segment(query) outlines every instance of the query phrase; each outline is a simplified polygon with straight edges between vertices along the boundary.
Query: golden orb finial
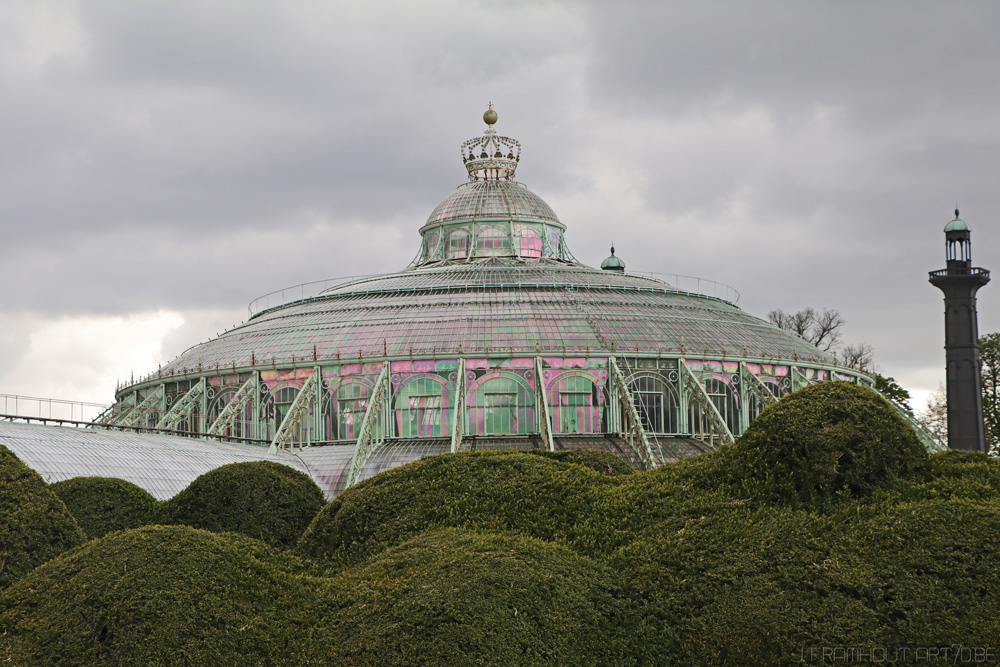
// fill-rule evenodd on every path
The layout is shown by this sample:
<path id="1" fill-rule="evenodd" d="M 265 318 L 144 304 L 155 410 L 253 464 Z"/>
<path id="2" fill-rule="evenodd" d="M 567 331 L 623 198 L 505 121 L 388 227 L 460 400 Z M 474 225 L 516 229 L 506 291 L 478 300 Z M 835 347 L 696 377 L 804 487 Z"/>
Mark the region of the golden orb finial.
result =
<path id="1" fill-rule="evenodd" d="M 492 106 L 493 106 L 491 101 L 489 104 L 489 109 L 484 113 L 483 118 L 486 124 L 491 125 L 495 124 L 498 119 L 497 113 L 493 110 Z"/>

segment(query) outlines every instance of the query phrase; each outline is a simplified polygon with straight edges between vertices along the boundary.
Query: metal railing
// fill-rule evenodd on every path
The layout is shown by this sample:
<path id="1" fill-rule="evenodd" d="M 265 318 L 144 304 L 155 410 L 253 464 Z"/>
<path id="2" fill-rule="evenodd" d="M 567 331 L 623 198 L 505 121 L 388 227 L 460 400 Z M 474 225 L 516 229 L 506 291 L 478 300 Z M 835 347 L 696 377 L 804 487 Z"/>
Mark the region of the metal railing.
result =
<path id="1" fill-rule="evenodd" d="M 980 275 L 989 278 L 990 272 L 987 270 L 980 267 L 972 267 L 970 268 L 951 268 L 941 269 L 929 272 L 929 277 L 942 277 L 958 275 L 965 276 Z"/>
<path id="2" fill-rule="evenodd" d="M 694 293 L 722 300 L 738 306 L 741 296 L 739 291 L 728 285 L 720 282 L 697 277 L 679 274 L 667 274 L 655 272 L 644 272 L 626 271 L 626 275 L 649 278 L 667 283 L 672 287 L 682 291 Z"/>
<path id="3" fill-rule="evenodd" d="M 0 394 L 0 414 L 9 415 L 14 415 L 27 418 L 89 422 L 94 420 L 104 412 L 110 406 L 106 404 L 91 403 L 48 398 Z"/>
<path id="4" fill-rule="evenodd" d="M 308 282 L 283 288 L 258 297 L 248 304 L 249 317 L 269 309 L 318 295 L 328 288 L 368 278 L 377 277 L 383 274 L 370 274 L 326 279 Z"/>
<path id="5" fill-rule="evenodd" d="M 100 424 L 96 425 L 88 421 L 64 419 L 49 417 L 39 417 L 19 415 L 0 414 L 0 422 L 18 423 L 22 422 L 26 424 L 37 423 L 44 425 L 50 425 L 83 429 L 95 429 L 105 431 L 116 431 L 149 434 L 178 436 L 202 440 L 211 440 L 226 443 L 237 443 L 259 445 L 267 445 L 269 441 L 256 438 L 209 434 L 185 430 L 152 428 L 143 426 L 134 426 L 118 424 Z"/>

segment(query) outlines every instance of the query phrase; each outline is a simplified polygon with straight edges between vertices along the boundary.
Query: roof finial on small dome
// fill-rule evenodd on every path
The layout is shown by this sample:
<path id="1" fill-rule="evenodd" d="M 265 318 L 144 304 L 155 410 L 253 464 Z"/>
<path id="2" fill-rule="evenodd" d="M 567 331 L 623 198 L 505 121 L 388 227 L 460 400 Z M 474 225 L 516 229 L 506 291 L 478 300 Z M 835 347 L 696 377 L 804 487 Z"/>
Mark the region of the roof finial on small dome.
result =
<path id="1" fill-rule="evenodd" d="M 492 125 L 497 122 L 498 118 L 497 112 L 493 110 L 493 106 L 490 100 L 488 110 L 484 113 L 483 118 L 487 125 Z"/>
<path id="2" fill-rule="evenodd" d="M 612 257 L 615 253 L 615 249 L 612 240 L 612 244 L 610 249 Z"/>
<path id="3" fill-rule="evenodd" d="M 959 219 L 959 211 L 958 206 L 956 203 L 955 214 L 955 219 Z"/>

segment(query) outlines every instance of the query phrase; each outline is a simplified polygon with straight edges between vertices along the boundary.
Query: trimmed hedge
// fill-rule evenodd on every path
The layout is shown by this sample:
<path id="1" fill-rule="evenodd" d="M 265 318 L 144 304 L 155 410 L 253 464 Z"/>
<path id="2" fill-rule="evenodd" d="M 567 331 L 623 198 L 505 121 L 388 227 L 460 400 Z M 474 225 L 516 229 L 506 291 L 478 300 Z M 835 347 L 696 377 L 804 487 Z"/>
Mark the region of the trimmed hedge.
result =
<path id="1" fill-rule="evenodd" d="M 113 665 L 234 664 L 261 665 L 566 664 L 611 665 L 623 655 L 625 622 L 617 575 L 601 564 L 561 547 L 528 538 L 470 533 L 453 529 L 426 532 L 339 576 L 325 580 L 291 574 L 295 562 L 257 541 L 235 534 L 215 534 L 184 526 L 152 526 L 109 534 L 55 558 L 0 595 L 0 659 L 14 664 Z"/>
<path id="2" fill-rule="evenodd" d="M 0 596 L 0 657 L 15 664 L 108 665 L 199 665 L 220 664 L 283 664 L 288 638 L 282 623 L 300 603 L 304 590 L 302 584 L 274 564 L 282 558 L 264 545 L 235 534 L 219 535 L 182 526 L 152 526 L 111 534 L 58 557 L 31 573 Z"/>
<path id="3" fill-rule="evenodd" d="M 610 665 L 622 658 L 621 630 L 625 627 L 617 577 L 605 566 L 562 547 L 530 538 L 506 535 L 479 534 L 456 529 L 427 531 L 337 576 L 337 589 L 349 603 L 328 616 L 337 619 L 324 625 L 324 642 L 313 642 L 300 664 L 325 664 L 326 660 L 345 665 Z"/>
<path id="4" fill-rule="evenodd" d="M 827 383 L 795 393 L 769 408 L 736 444 L 642 474 L 607 469 L 602 454 L 481 452 L 434 456 L 384 473 L 350 489 L 317 514 L 292 551 L 280 552 L 245 536 L 207 533 L 187 527 L 149 527 L 111 534 L 55 558 L 0 594 L 0 660 L 20 664 L 170 664 L 233 660 L 248 664 L 611 664 L 762 665 L 809 661 L 809 649 L 826 646 L 992 646 L 1000 632 L 1000 461 L 955 451 L 929 457 L 891 407 L 859 386 Z M 260 492 L 270 480 L 299 474 L 274 464 L 237 464 L 206 474 L 169 504 L 217 522 L 212 529 L 236 528 L 279 544 L 279 498 L 300 496 Z"/>
<path id="5" fill-rule="evenodd" d="M 634 541 L 614 554 L 611 561 L 617 570 L 628 572 L 626 594 L 634 606 L 635 625 L 628 631 L 635 640 L 630 652 L 637 664 L 744 665 L 788 664 L 794 649 L 815 645 L 864 645 L 870 638 L 868 623 L 872 617 L 861 604 L 827 586 L 817 585 L 817 565 L 823 563 L 829 552 L 827 540 L 834 523 L 830 519 L 792 508 L 755 509 L 748 504 L 720 506 L 705 514 L 689 513 L 681 520 Z"/>
<path id="6" fill-rule="evenodd" d="M 896 487 L 902 479 L 920 470 L 926 465 L 928 456 L 914 431 L 888 402 L 873 391 L 862 386 L 843 382 L 823 382 L 794 392 L 763 411 L 740 438 L 719 457 L 720 469 L 732 479 L 737 480 L 749 494 L 775 502 L 826 503 L 841 494 L 856 498 L 866 496 L 878 490 Z"/>
<path id="7" fill-rule="evenodd" d="M 998 604 L 1000 597 L 1000 507 L 958 500 L 928 500 L 916 503 L 884 504 L 858 512 L 847 507 L 840 515 L 844 528 L 832 546 L 833 557 L 827 565 L 832 584 L 864 602 L 874 613 L 873 624 L 883 645 L 933 645 L 996 646 L 1000 631 Z"/>
<path id="8" fill-rule="evenodd" d="M 827 646 L 994 646 L 1000 631 L 996 602 L 1000 593 L 1000 509 L 956 501 L 928 501 L 911 504 L 844 505 L 838 513 L 822 514 L 789 507 L 757 509 L 744 505 L 687 520 L 684 526 L 634 541 L 611 557 L 614 568 L 626 573 L 626 596 L 635 607 L 626 614 L 636 620 L 628 632 L 636 640 L 629 653 L 640 664 L 753 665 L 801 662 L 799 650 Z"/>
<path id="9" fill-rule="evenodd" d="M 159 523 L 161 515 L 160 503 L 148 492 L 135 484 L 121 479 L 100 477 L 79 477 L 50 484 L 50 488 L 63 501 L 87 536 L 91 538 L 100 537 L 110 532 Z"/>
<path id="10" fill-rule="evenodd" d="M 39 474 L 20 461 L 9 449 L 0 444 L 0 590 L 10 586 L 37 566 L 49 560 L 58 554 L 83 542 L 84 534 L 64 504 L 47 486 Z"/>
<path id="11" fill-rule="evenodd" d="M 475 530 L 531 536 L 548 541 L 573 542 L 584 527 L 601 488 L 631 477 L 611 478 L 580 465 L 561 462 L 533 454 L 509 451 L 435 455 L 380 474 L 344 492 L 318 514 L 295 547 L 297 554 L 337 567 L 354 564 L 427 530 L 444 527 L 462 527 Z"/>
<path id="12" fill-rule="evenodd" d="M 326 502 L 321 490 L 307 475 L 283 465 L 268 460 L 224 465 L 200 476 L 185 489 L 164 503 L 165 514 L 169 521 L 216 532 L 237 532 L 279 547 L 288 547 L 297 540 Z"/>

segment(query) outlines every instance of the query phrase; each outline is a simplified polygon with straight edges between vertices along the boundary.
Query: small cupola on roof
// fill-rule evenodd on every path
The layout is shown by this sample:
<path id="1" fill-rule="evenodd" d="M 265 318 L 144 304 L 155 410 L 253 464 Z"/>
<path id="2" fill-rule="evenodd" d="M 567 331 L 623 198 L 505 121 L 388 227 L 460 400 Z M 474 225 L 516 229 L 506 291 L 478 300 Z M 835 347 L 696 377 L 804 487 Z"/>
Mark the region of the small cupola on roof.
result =
<path id="1" fill-rule="evenodd" d="M 521 143 L 515 139 L 498 135 L 495 126 L 499 117 L 491 102 L 483 117 L 486 127 L 484 134 L 461 143 L 460 154 L 468 175 L 468 182 L 461 185 L 435 208 L 420 231 L 423 240 L 420 252 L 411 266 L 420 267 L 432 264 L 475 261 L 483 259 L 508 258 L 518 261 L 546 261 L 575 262 L 574 258 L 566 246 L 564 238 L 565 227 L 547 203 L 521 183 L 513 181 L 521 156 Z"/>
<path id="2" fill-rule="evenodd" d="M 610 247 L 611 255 L 602 262 L 600 269 L 620 272 L 625 272 L 625 262 L 615 255 L 615 249 L 613 245 Z"/>

